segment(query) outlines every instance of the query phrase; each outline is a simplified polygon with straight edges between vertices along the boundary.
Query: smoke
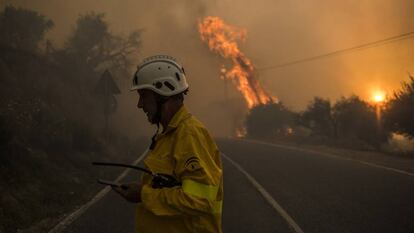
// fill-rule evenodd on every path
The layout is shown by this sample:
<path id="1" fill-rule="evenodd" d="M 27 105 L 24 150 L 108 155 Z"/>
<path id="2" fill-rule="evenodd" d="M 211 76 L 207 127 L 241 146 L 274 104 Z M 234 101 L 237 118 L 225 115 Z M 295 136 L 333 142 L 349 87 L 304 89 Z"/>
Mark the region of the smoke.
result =
<path id="1" fill-rule="evenodd" d="M 217 55 L 212 54 L 201 40 L 197 31 L 197 20 L 207 16 L 217 16 L 232 25 L 245 28 L 247 32 L 245 43 L 241 44 L 241 49 L 258 68 L 255 74 L 270 93 L 276 96 L 285 104 L 295 110 L 303 109 L 314 95 L 334 100 L 343 95 L 356 94 L 367 100 L 372 89 L 382 89 L 389 93 L 399 87 L 401 81 L 405 79 L 407 71 L 412 71 L 414 47 L 410 39 L 378 47 L 274 70 L 260 70 L 260 68 L 329 52 L 385 38 L 414 30 L 414 23 L 410 9 L 414 9 L 414 2 L 409 0 L 386 1 L 359 0 L 341 1 L 317 0 L 310 1 L 296 0 L 287 1 L 259 0 L 238 0 L 204 1 L 180 0 L 138 1 L 134 0 L 112 1 L 85 0 L 81 1 L 13 0 L 8 3 L 38 11 L 55 21 L 55 27 L 48 35 L 57 46 L 62 45 L 73 28 L 78 15 L 92 11 L 105 13 L 111 29 L 114 33 L 126 33 L 135 29 L 143 29 L 143 47 L 136 61 L 153 54 L 168 54 L 177 58 L 185 66 L 190 86 L 190 92 L 186 102 L 192 112 L 204 122 L 214 135 L 222 136 L 229 135 L 229 125 L 236 121 L 242 121 L 243 116 L 239 115 L 243 99 L 237 90 L 220 79 L 220 69 L 224 59 Z M 135 108 L 137 100 L 136 94 L 127 92 L 130 77 L 118 77 L 123 94 L 118 97 L 119 107 L 118 113 L 112 120 L 121 130 L 132 134 L 150 134 L 154 128 L 148 126 L 144 114 Z"/>
<path id="2" fill-rule="evenodd" d="M 389 139 L 388 143 L 388 147 L 387 149 L 392 152 L 402 153 L 406 153 L 413 152 L 414 150 L 414 139 L 412 139 L 408 138 L 401 134 L 393 133 L 391 138 Z"/>

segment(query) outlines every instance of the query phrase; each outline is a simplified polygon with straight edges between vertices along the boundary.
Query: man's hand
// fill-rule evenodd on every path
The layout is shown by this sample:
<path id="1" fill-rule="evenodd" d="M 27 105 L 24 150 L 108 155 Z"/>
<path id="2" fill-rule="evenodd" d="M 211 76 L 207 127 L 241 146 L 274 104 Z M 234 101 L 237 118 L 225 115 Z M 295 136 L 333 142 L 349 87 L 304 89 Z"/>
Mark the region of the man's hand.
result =
<path id="1" fill-rule="evenodd" d="M 123 184 L 119 186 L 121 187 L 111 186 L 113 190 L 119 194 L 123 197 L 128 201 L 130 202 L 137 203 L 141 202 L 141 190 L 142 186 L 136 183 L 129 183 L 127 184 Z"/>

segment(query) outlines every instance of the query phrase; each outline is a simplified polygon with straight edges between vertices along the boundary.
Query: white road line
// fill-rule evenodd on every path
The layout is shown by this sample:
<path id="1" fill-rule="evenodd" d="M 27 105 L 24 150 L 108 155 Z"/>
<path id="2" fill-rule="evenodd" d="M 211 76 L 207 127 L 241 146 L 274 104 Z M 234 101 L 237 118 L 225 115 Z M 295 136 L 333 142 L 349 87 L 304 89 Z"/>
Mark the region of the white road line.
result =
<path id="1" fill-rule="evenodd" d="M 59 233 L 63 231 L 63 230 L 80 216 L 88 209 L 93 205 L 104 197 L 111 189 L 111 188 L 107 186 L 104 188 L 88 202 L 75 211 L 68 215 L 67 217 L 57 224 L 54 228 L 49 231 L 49 233 Z M 128 174 L 131 169 L 127 168 L 124 172 L 119 175 L 115 181 L 115 182 L 119 182 Z M 145 157 L 149 150 L 145 150 L 141 156 L 136 160 L 133 163 L 133 165 L 136 165 Z"/>
<path id="2" fill-rule="evenodd" d="M 237 163 L 224 154 L 222 152 L 222 156 L 226 159 L 234 166 L 243 174 L 246 176 L 246 177 L 257 190 L 272 207 L 282 216 L 289 225 L 295 232 L 296 233 L 304 233 L 302 229 L 299 226 L 293 219 L 273 198 L 256 180 Z"/>
<path id="3" fill-rule="evenodd" d="M 355 159 L 347 158 L 329 153 L 325 152 L 321 152 L 316 150 L 299 148 L 291 146 L 277 144 L 252 140 L 243 139 L 240 141 L 245 141 L 247 142 L 266 145 L 281 148 L 299 151 L 306 152 L 314 153 L 329 157 L 331 157 L 344 160 L 351 161 L 366 165 L 368 166 L 386 170 L 414 177 L 414 173 L 412 173 L 402 170 L 372 163 L 359 160 Z"/>

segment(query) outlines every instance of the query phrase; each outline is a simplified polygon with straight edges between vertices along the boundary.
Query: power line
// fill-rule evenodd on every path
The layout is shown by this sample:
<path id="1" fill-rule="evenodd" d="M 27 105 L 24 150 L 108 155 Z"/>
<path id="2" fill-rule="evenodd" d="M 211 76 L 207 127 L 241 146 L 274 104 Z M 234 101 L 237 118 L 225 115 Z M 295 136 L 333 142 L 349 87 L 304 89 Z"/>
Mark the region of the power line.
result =
<path id="1" fill-rule="evenodd" d="M 366 49 L 380 46 L 385 44 L 392 43 L 402 40 L 409 39 L 414 37 L 414 31 L 391 37 L 372 42 L 363 44 L 356 46 L 344 49 L 342 49 L 327 53 L 311 57 L 300 59 L 285 63 L 260 68 L 256 69 L 260 71 L 280 68 L 295 65 L 301 63 L 307 62 L 324 58 L 334 56 L 336 56 L 343 53 L 348 53 L 364 49 Z"/>

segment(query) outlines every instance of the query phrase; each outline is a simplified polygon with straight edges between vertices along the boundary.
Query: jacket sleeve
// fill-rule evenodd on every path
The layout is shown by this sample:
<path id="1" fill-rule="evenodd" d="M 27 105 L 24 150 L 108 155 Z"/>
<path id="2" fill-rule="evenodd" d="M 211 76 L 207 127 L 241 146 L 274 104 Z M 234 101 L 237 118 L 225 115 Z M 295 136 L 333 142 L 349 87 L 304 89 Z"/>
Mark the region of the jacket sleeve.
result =
<path id="1" fill-rule="evenodd" d="M 221 182 L 221 177 L 222 173 L 221 166 L 214 158 L 219 152 L 215 145 L 211 139 L 206 139 L 201 133 L 186 133 L 181 135 L 174 147 L 174 157 L 176 162 L 175 171 L 176 175 L 182 183 L 182 186 L 178 186 L 171 188 L 154 189 L 148 185 L 144 185 L 141 192 L 141 197 L 144 207 L 156 215 L 164 216 L 185 215 L 198 215 L 202 213 L 209 214 L 221 212 L 221 201 L 216 200 L 217 195 Z"/>

